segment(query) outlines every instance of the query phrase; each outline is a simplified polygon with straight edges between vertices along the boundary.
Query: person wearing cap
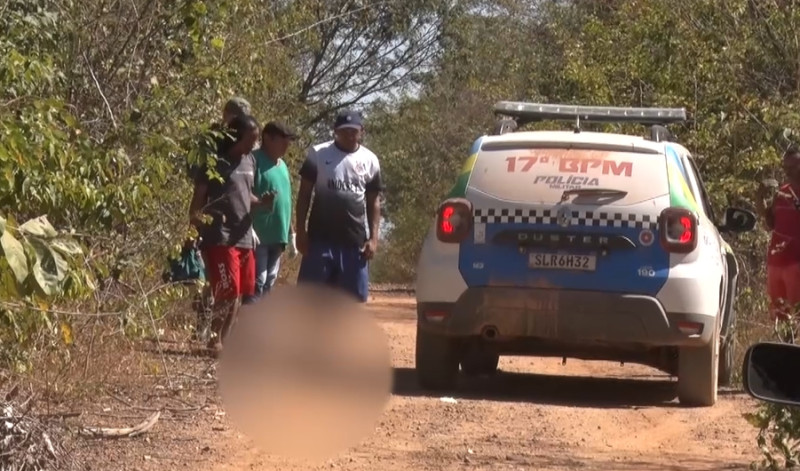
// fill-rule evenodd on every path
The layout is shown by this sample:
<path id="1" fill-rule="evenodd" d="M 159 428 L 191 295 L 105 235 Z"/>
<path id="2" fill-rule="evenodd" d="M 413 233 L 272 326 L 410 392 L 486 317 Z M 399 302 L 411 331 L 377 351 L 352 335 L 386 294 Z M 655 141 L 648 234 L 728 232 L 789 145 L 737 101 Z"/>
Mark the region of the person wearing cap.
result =
<path id="1" fill-rule="evenodd" d="M 298 138 L 296 134 L 286 123 L 271 121 L 264 126 L 261 135 L 261 146 L 253 152 L 256 159 L 256 169 L 253 193 L 259 197 L 268 194 L 273 195 L 273 204 L 269 207 L 256 207 L 253 211 L 253 227 L 259 241 L 255 251 L 256 264 L 255 294 L 245 299 L 245 303 L 252 303 L 270 290 L 276 281 L 280 266 L 280 259 L 288 244 L 291 256 L 296 256 L 297 252 L 294 226 L 292 222 L 292 207 L 291 180 L 288 168 L 283 158 L 292 142 Z"/>
<path id="2" fill-rule="evenodd" d="M 207 152 L 214 155 L 218 154 L 220 146 L 225 142 L 226 138 L 222 133 L 227 131 L 232 121 L 236 118 L 250 115 L 251 106 L 247 100 L 241 97 L 232 97 L 224 105 L 222 111 L 222 121 L 212 124 L 208 131 L 217 134 L 210 137 L 210 142 L 207 140 L 208 136 L 204 136 L 201 146 Z M 190 164 L 188 171 L 190 178 L 194 180 L 196 172 L 202 168 L 206 164 L 202 162 L 198 164 Z"/>
<path id="3" fill-rule="evenodd" d="M 251 108 L 250 104 L 246 99 L 236 96 L 238 97 L 233 97 L 227 101 L 223 109 L 223 125 L 229 125 L 233 119 L 239 116 L 248 116 L 251 112 Z"/>
<path id="4" fill-rule="evenodd" d="M 334 140 L 311 146 L 299 172 L 301 179 L 297 200 L 296 214 L 297 246 L 303 257 L 297 283 L 322 283 L 335 286 L 351 294 L 362 303 L 368 300 L 368 263 L 376 253 L 379 235 L 380 209 L 379 195 L 384 190 L 379 161 L 374 153 L 361 144 L 364 130 L 361 115 L 353 110 L 338 113 L 334 123 Z"/>
<path id="5" fill-rule="evenodd" d="M 273 196 L 269 193 L 259 196 L 253 194 L 256 166 L 256 161 L 252 149 L 259 136 L 259 123 L 251 116 L 240 116 L 233 119 L 230 125 L 232 134 L 221 143 L 215 169 L 222 179 L 210 178 L 204 170 L 197 173 L 189 214 L 190 223 L 195 226 L 202 239 L 200 246 L 206 265 L 214 300 L 212 311 L 211 328 L 214 335 L 209 341 L 207 347 L 215 354 L 221 352 L 223 342 L 236 320 L 242 299 L 253 294 L 255 278 L 255 239 L 252 227 L 252 208 L 259 206 L 273 207 Z"/>
<path id="6" fill-rule="evenodd" d="M 203 136 L 200 143 L 200 148 L 208 154 L 217 155 L 228 138 L 222 133 L 227 131 L 236 117 L 245 117 L 250 115 L 251 106 L 247 100 L 241 97 L 235 96 L 226 101 L 222 110 L 221 121 L 213 124 Z M 192 337 L 199 340 L 206 336 L 202 333 L 208 328 L 208 321 L 205 311 L 212 309 L 213 298 L 210 286 L 207 282 L 203 287 L 198 305 L 198 320 Z M 198 163 L 187 162 L 187 173 L 190 180 L 194 183 L 207 166 L 204 160 Z M 206 281 L 209 279 L 208 264 L 205 254 L 201 251 L 200 260 Z M 184 244 L 191 244 L 199 248 L 201 241 L 189 239 Z"/>

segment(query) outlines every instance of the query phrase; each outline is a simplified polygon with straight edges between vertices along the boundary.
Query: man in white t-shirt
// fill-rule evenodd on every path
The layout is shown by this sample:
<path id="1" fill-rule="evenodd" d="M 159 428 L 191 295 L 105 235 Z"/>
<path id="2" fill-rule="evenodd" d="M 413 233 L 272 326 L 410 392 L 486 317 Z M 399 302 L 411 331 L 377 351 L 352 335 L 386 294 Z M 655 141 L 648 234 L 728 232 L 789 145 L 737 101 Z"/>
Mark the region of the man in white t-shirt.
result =
<path id="1" fill-rule="evenodd" d="M 368 262 L 375 254 L 379 237 L 380 205 L 379 195 L 384 190 L 378 157 L 360 143 L 363 133 L 362 117 L 358 112 L 342 111 L 336 118 L 334 125 L 335 140 L 310 147 L 299 173 L 301 178 L 296 207 L 297 248 L 303 256 L 297 283 L 322 283 L 336 286 L 353 295 L 362 303 L 368 300 Z M 306 226 L 306 219 L 311 205 L 311 213 Z"/>

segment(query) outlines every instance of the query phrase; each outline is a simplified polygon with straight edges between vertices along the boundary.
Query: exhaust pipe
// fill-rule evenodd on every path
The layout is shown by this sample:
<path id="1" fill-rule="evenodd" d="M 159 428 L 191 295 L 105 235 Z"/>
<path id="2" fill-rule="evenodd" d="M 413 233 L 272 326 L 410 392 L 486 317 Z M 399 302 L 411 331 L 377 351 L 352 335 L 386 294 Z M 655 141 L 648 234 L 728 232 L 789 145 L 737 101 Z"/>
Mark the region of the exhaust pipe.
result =
<path id="1" fill-rule="evenodd" d="M 499 334 L 497 328 L 494 326 L 485 326 L 481 332 L 481 337 L 485 340 L 491 341 L 497 338 Z"/>

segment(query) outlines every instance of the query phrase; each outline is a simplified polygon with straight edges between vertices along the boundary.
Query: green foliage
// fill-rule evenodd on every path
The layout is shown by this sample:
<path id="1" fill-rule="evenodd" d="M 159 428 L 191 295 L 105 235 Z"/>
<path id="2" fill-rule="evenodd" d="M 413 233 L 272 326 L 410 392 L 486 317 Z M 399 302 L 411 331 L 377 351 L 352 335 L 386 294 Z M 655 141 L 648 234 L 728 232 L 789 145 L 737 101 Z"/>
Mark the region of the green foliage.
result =
<path id="1" fill-rule="evenodd" d="M 64 344 L 72 343 L 71 327 L 63 320 L 58 328 L 54 327 L 56 318 L 49 314 L 51 304 L 56 303 L 65 297 L 76 299 L 91 293 L 95 287 L 90 272 L 82 269 L 84 249 L 70 234 L 59 233 L 44 216 L 31 219 L 18 226 L 12 218 L 8 220 L 0 215 L 0 301 L 0 359 L 9 364 L 20 360 L 19 356 L 33 339 L 36 333 L 44 329 L 55 334 L 62 333 Z M 23 347 L 19 351 L 13 347 Z"/>
<path id="2" fill-rule="evenodd" d="M 375 262 L 374 279 L 391 282 L 406 282 L 412 279 L 421 243 L 432 222 L 434 211 L 442 196 L 449 191 L 475 137 L 490 125 L 491 121 L 486 119 L 476 97 L 463 94 L 458 101 L 448 94 L 431 102 L 409 103 L 392 113 L 379 114 L 371 120 L 372 130 L 368 144 L 380 156 L 387 183 L 384 212 L 393 225 L 388 244 L 381 248 Z"/>
<path id="3" fill-rule="evenodd" d="M 380 1 L 276 2 L 269 9 L 256 0 L 204 0 L 101 2 L 94 0 L 9 0 L 0 6 L 0 210 L 3 214 L 0 267 L 0 360 L 22 366 L 38 342 L 68 344 L 81 338 L 72 332 L 75 319 L 95 313 L 117 320 L 128 335 L 142 335 L 167 313 L 179 292 L 161 283 L 160 276 L 169 255 L 177 254 L 185 238 L 194 234 L 189 230 L 187 209 L 192 190 L 186 165 L 214 162 L 199 136 L 220 118 L 223 103 L 232 95 L 246 96 L 260 122 L 278 118 L 293 124 L 304 134 L 303 145 L 330 135 L 326 120 L 339 107 L 357 104 L 373 93 L 407 85 L 434 55 L 436 29 L 420 29 L 421 25 L 435 24 L 434 2 L 418 1 L 402 5 Z M 286 160 L 298 169 L 302 147 L 293 148 Z M 18 226 L 16 221 L 34 221 Z"/>

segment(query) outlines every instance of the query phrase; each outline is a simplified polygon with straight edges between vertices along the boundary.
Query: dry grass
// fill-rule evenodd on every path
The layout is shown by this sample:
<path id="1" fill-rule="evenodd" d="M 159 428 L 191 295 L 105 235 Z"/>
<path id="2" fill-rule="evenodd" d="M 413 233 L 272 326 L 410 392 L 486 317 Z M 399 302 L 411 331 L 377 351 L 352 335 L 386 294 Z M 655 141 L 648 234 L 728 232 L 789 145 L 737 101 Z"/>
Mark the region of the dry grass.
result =
<path id="1" fill-rule="evenodd" d="M 29 352 L 28 363 L 30 367 L 26 372 L 6 372 L 4 384 L 15 385 L 16 389 L 27 391 L 30 398 L 22 410 L 29 415 L 39 417 L 38 422 L 23 422 L 24 429 L 39 432 L 46 429 L 52 447 L 39 445 L 27 451 L 18 445 L 13 453 L 27 453 L 51 465 L 26 468 L 4 467 L 0 457 L 0 469 L 73 469 L 52 467 L 55 463 L 52 450 L 65 457 L 58 464 L 63 467 L 71 453 L 64 450 L 79 450 L 86 447 L 86 439 L 77 437 L 82 427 L 130 427 L 157 410 L 177 415 L 191 413 L 205 407 L 205 394 L 200 394 L 200 403 L 193 395 L 213 387 L 213 371 L 209 371 L 210 359 L 192 354 L 191 332 L 194 321 L 190 300 L 181 300 L 171 304 L 161 315 L 136 319 L 137 325 L 118 316 L 74 316 L 71 320 L 71 343 L 65 346 L 62 335 L 41 335 Z M 83 460 L 78 453 L 69 466 L 79 466 Z M 0 448 L 0 455 L 9 452 Z M 84 457 L 95 454 L 90 450 Z"/>
<path id="2" fill-rule="evenodd" d="M 71 450 L 65 446 L 65 430 L 52 422 L 52 417 L 44 416 L 37 413 L 37 394 L 16 384 L 10 387 L 5 382 L 0 400 L 0 469 L 11 471 L 50 469 L 58 469 L 69 470 L 76 469 L 77 463 Z"/>

